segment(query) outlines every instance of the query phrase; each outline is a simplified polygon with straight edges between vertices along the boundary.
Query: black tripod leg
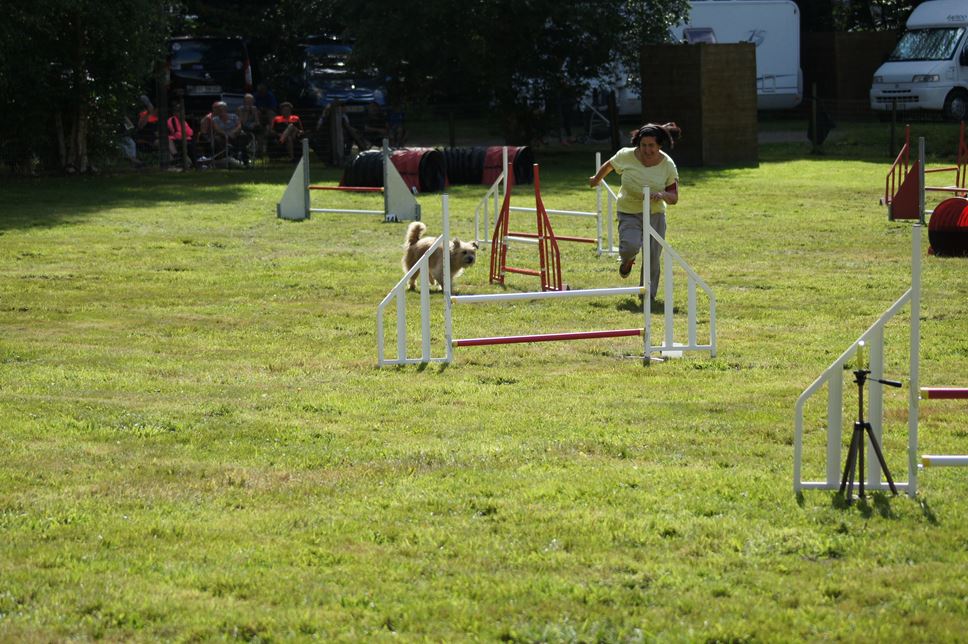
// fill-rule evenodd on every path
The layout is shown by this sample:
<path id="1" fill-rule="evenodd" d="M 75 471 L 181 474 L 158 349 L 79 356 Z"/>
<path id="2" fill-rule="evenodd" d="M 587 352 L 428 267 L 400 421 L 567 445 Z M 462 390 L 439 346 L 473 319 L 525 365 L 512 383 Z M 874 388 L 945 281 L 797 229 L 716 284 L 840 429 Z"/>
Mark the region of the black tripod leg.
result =
<path id="1" fill-rule="evenodd" d="M 851 445 L 849 449 L 847 469 L 848 475 L 845 497 L 849 506 L 853 501 L 853 490 L 856 465 L 859 448 L 857 438 L 859 434 L 855 431 L 852 435 Z"/>
<path id="2" fill-rule="evenodd" d="M 850 474 L 853 467 L 853 462 L 855 457 L 856 447 L 855 434 L 852 434 L 852 436 L 848 451 L 842 476 L 841 486 L 840 484 L 839 492 L 843 493 L 846 489 Z"/>
<path id="3" fill-rule="evenodd" d="M 885 476 L 889 484 L 890 489 L 895 496 L 898 494 L 893 478 L 887 465 L 880 447 L 873 433 L 872 428 L 868 423 L 866 429 L 872 446 Z"/>
<path id="4" fill-rule="evenodd" d="M 859 427 L 857 432 L 860 437 L 858 448 L 858 458 L 859 498 L 865 498 L 865 492 L 864 488 L 865 482 L 864 447 L 863 435 L 863 428 Z"/>

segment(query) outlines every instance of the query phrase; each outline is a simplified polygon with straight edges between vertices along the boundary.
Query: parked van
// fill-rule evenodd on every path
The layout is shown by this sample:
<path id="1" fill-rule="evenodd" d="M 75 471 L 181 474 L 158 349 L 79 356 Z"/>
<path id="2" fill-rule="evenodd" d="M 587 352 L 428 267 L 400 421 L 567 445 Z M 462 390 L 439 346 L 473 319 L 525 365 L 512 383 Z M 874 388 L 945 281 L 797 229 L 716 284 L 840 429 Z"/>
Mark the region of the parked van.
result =
<path id="1" fill-rule="evenodd" d="M 802 72 L 800 66 L 800 14 L 798 6 L 792 0 L 692 0 L 688 22 L 679 24 L 672 29 L 673 39 L 678 42 L 691 43 L 732 43 L 751 42 L 756 46 L 757 108 L 763 110 L 794 108 L 801 103 L 803 95 Z"/>
<path id="2" fill-rule="evenodd" d="M 873 110 L 890 112 L 895 104 L 898 110 L 924 110 L 941 111 L 947 119 L 962 120 L 968 116 L 968 47 L 965 34 L 968 29 L 968 3 L 964 0 L 931 0 L 918 5 L 907 20 L 906 29 L 889 58 L 875 72 L 870 92 L 870 105 Z"/>
<path id="3" fill-rule="evenodd" d="M 169 52 L 168 62 L 170 77 L 170 91 L 173 96 L 184 98 L 186 111 L 209 111 L 213 101 L 218 100 L 224 94 L 242 94 L 253 90 L 252 70 L 245 42 L 240 38 L 210 37 L 179 37 L 168 40 Z"/>

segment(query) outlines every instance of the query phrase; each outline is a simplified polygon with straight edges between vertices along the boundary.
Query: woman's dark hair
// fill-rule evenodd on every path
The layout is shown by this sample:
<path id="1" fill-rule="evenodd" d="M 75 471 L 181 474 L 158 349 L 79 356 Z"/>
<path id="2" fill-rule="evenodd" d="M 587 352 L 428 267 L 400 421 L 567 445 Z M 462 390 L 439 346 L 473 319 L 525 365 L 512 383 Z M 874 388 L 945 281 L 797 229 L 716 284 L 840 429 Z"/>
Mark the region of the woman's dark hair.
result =
<path id="1" fill-rule="evenodd" d="M 631 143 L 633 146 L 637 147 L 643 137 L 653 137 L 661 147 L 670 150 L 674 147 L 674 143 L 681 137 L 681 130 L 673 121 L 662 125 L 652 123 L 648 123 L 642 126 L 638 129 L 632 132 Z"/>

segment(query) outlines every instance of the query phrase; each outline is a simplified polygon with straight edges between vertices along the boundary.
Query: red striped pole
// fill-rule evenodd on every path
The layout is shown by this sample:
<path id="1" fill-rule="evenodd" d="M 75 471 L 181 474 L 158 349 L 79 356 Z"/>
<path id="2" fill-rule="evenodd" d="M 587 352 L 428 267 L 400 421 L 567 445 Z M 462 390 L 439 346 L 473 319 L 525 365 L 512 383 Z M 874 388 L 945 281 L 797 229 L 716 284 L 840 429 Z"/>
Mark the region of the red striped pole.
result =
<path id="1" fill-rule="evenodd" d="M 329 190 L 336 191 L 359 192 L 384 192 L 384 187 L 365 187 L 343 186 L 309 186 L 308 190 Z"/>
<path id="2" fill-rule="evenodd" d="M 944 387 L 924 387 L 920 389 L 923 398 L 932 399 L 968 399 L 968 388 Z"/>
<path id="3" fill-rule="evenodd" d="M 453 346 L 477 346 L 522 343 L 560 341 L 564 341 L 599 338 L 641 336 L 643 329 L 620 329 L 616 330 L 538 334 L 515 336 L 504 336 L 453 340 Z"/>

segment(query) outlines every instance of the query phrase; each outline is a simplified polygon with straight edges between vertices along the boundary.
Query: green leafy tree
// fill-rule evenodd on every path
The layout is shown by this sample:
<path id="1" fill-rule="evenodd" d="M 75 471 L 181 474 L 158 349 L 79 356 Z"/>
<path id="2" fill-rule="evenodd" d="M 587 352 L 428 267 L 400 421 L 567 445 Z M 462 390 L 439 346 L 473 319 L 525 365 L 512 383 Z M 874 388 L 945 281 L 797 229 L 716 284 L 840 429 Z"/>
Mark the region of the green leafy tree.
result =
<path id="1" fill-rule="evenodd" d="M 544 118 L 539 110 L 558 98 L 581 96 L 592 79 L 603 74 L 611 62 L 622 61 L 629 70 L 637 69 L 641 43 L 665 41 L 670 26 L 687 16 L 687 0 L 476 0 L 464 2 L 428 0 L 418 3 L 401 3 L 394 0 L 371 0 L 365 3 L 345 0 L 341 12 L 349 34 L 357 39 L 353 59 L 358 66 L 375 67 L 398 81 L 398 99 L 414 101 L 433 100 L 455 103 L 492 101 L 501 114 L 509 142 L 527 142 L 535 133 L 536 121 Z"/>
<path id="2" fill-rule="evenodd" d="M 86 172 L 92 156 L 113 149 L 125 105 L 133 102 L 142 91 L 146 78 L 161 58 L 170 12 L 167 5 L 149 0 L 48 0 L 42 3 L 8 3 L 4 21 L 0 21 L 0 92 L 5 98 L 0 103 L 0 156 L 11 165 L 23 167 L 33 159 L 40 159 L 44 165 Z"/>

